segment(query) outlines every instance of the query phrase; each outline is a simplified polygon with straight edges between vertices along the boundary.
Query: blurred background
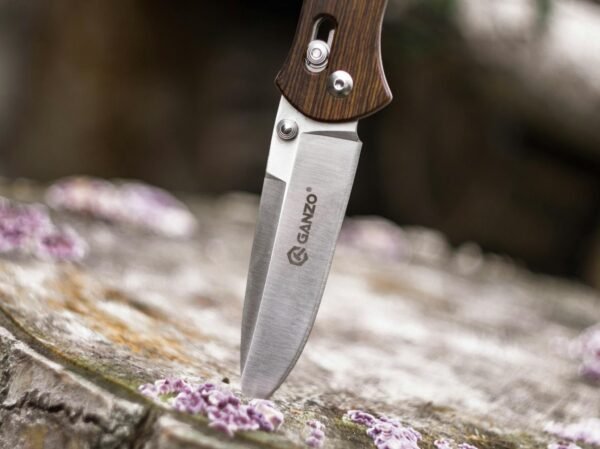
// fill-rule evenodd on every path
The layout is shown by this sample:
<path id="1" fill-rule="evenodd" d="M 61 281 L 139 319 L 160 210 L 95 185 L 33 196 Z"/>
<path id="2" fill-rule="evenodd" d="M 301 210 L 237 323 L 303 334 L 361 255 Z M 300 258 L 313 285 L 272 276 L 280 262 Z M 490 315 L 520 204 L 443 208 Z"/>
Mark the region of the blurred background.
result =
<path id="1" fill-rule="evenodd" d="M 365 147 L 349 208 L 349 215 L 378 214 L 403 225 L 425 226 L 442 231 L 455 246 L 474 241 L 487 251 L 508 255 L 536 271 L 576 278 L 600 287 L 600 2 L 589 0 L 390 0 L 383 33 L 383 59 L 395 101 L 386 110 L 361 122 L 359 131 Z M 0 0 L 0 176 L 48 181 L 71 174 L 137 178 L 176 191 L 216 194 L 236 190 L 260 193 L 279 94 L 272 82 L 291 44 L 301 1 L 238 1 L 146 0 Z"/>

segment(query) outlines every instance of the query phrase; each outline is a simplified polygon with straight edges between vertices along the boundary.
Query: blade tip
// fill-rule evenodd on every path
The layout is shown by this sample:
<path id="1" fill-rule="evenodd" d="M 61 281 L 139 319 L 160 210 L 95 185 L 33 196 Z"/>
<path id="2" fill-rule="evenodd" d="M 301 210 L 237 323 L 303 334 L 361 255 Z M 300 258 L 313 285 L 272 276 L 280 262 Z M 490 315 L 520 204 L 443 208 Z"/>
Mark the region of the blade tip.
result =
<path id="1" fill-rule="evenodd" d="M 254 382 L 249 380 L 242 375 L 241 388 L 243 394 L 248 397 L 262 399 L 266 399 L 270 398 L 276 389 L 269 388 L 265 388 L 264 384 L 260 382 Z"/>

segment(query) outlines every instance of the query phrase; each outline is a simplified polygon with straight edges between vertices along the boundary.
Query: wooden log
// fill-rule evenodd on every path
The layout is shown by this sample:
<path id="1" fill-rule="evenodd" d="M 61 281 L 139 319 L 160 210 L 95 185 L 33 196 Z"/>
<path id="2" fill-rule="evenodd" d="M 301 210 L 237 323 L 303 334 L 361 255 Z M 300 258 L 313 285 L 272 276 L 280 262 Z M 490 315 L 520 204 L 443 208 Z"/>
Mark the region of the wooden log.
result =
<path id="1" fill-rule="evenodd" d="M 279 433 L 243 433 L 231 439 L 207 427 L 205 419 L 176 413 L 139 395 L 138 385 L 167 376 L 190 376 L 219 382 L 226 378 L 235 391 L 238 387 L 239 332 L 244 286 L 257 203 L 255 196 L 237 194 L 214 198 L 189 198 L 201 228 L 192 240 L 175 240 L 72 215 L 58 214 L 55 219 L 75 227 L 90 243 L 90 256 L 81 264 L 57 264 L 7 256 L 0 261 L 0 448 L 192 448 L 213 449 L 300 448 L 306 419 L 317 418 L 327 424 L 325 448 L 353 449 L 373 447 L 363 428 L 342 420 L 346 410 L 357 408 L 398 417 L 424 434 L 421 448 L 431 448 L 434 439 L 444 436 L 472 443 L 481 448 L 537 448 L 552 440 L 542 429 L 547 420 L 573 421 L 600 415 L 600 389 L 579 379 L 577 362 L 566 355 L 558 341 L 573 339 L 586 327 L 600 321 L 600 299 L 595 291 L 550 277 L 535 276 L 504 261 L 484 259 L 474 250 L 450 251 L 442 237 L 428 231 L 356 222 L 344 231 L 316 326 L 296 369 L 274 398 L 287 417 Z M 0 193 L 24 200 L 40 199 L 40 188 L 22 182 L 3 184 Z"/>

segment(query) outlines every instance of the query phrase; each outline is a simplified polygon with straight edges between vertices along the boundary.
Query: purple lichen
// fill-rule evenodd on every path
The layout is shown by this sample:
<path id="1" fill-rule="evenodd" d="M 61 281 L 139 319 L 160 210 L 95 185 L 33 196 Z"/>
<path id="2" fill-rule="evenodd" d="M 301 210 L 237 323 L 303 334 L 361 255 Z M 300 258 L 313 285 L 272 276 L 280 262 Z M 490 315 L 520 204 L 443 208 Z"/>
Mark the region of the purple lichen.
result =
<path id="1" fill-rule="evenodd" d="M 453 449 L 454 445 L 454 440 L 446 438 L 441 438 L 434 441 L 434 446 L 438 449 Z"/>
<path id="2" fill-rule="evenodd" d="M 359 410 L 352 410 L 347 412 L 346 417 L 350 421 L 367 427 L 367 435 L 372 438 L 375 445 L 378 449 L 419 449 L 418 443 L 422 437 L 420 433 L 411 427 L 405 426 L 397 419 L 384 416 L 377 417 Z"/>
<path id="3" fill-rule="evenodd" d="M 100 179 L 88 177 L 73 177 L 61 180 L 52 185 L 46 192 L 46 199 L 49 205 L 56 209 L 86 214 L 113 223 L 123 223 L 145 229 L 163 235 L 171 237 L 185 237 L 191 235 L 196 227 L 196 219 L 185 205 L 164 190 L 138 182 L 129 182 L 115 183 Z"/>
<path id="4" fill-rule="evenodd" d="M 262 399 L 254 399 L 249 402 L 249 406 L 256 412 L 256 417 L 260 424 L 260 430 L 271 432 L 275 431 L 283 424 L 284 416 L 282 412 L 276 408 L 275 404 L 271 401 Z"/>
<path id="5" fill-rule="evenodd" d="M 365 218 L 361 219 L 347 219 L 344 223 L 340 236 L 340 243 L 344 244 L 365 253 L 392 260 L 399 260 L 407 258 L 410 254 L 410 248 L 406 236 L 401 228 L 388 221 L 377 218 Z"/>
<path id="6" fill-rule="evenodd" d="M 306 424 L 308 428 L 308 435 L 305 441 L 306 445 L 311 448 L 319 449 L 323 446 L 325 439 L 325 435 L 324 431 L 326 426 L 321 422 L 317 420 L 309 420 Z"/>
<path id="7" fill-rule="evenodd" d="M 574 442 L 579 441 L 592 445 L 600 445 L 600 419 L 596 418 L 591 418 L 568 424 L 552 422 L 547 423 L 544 429 L 545 431 L 558 437 L 562 440 Z"/>
<path id="8" fill-rule="evenodd" d="M 77 261 L 85 257 L 87 246 L 83 240 L 73 229 L 55 226 L 45 207 L 37 204 L 25 204 L 13 202 L 0 197 L 0 254 L 12 253 L 24 255 L 32 255 L 44 260 L 57 261 Z"/>
<path id="9" fill-rule="evenodd" d="M 576 339 L 571 348 L 573 355 L 580 360 L 579 372 L 582 377 L 591 382 L 600 382 L 600 324 L 587 329 Z"/>
<path id="10" fill-rule="evenodd" d="M 31 241 L 40 231 L 51 227 L 51 222 L 45 210 L 40 205 L 28 205 L 16 203 L 0 197 L 0 253 L 6 253 L 14 251 L 22 251 L 29 245 Z"/>
<path id="11" fill-rule="evenodd" d="M 283 414 L 278 410 L 273 402 L 267 400 L 255 399 L 246 404 L 230 390 L 224 386 L 211 383 L 194 384 L 182 379 L 170 378 L 139 386 L 139 391 L 144 395 L 158 401 L 166 401 L 175 410 L 186 413 L 203 415 L 209 419 L 209 426 L 230 436 L 242 431 L 259 431 L 274 432 L 280 427 L 284 419 Z"/>
<path id="12" fill-rule="evenodd" d="M 468 443 L 462 443 L 458 444 L 458 449 L 478 449 L 477 447 Z"/>
<path id="13" fill-rule="evenodd" d="M 140 183 L 129 182 L 121 185 L 119 191 L 121 199 L 126 206 L 128 211 L 127 217 L 133 224 L 150 229 L 157 233 L 174 237 L 191 235 L 196 227 L 196 221 L 194 217 L 186 206 L 164 190 Z"/>
<path id="14" fill-rule="evenodd" d="M 69 228 L 58 229 L 54 228 L 45 230 L 41 232 L 35 242 L 34 254 L 39 258 L 43 260 L 60 261 L 66 261 L 79 260 L 83 259 L 87 251 L 87 246 L 85 242 L 73 229 Z"/>
<path id="15" fill-rule="evenodd" d="M 368 413 L 358 410 L 352 410 L 347 412 L 346 417 L 348 419 L 355 424 L 359 424 L 364 426 L 371 427 L 375 423 L 377 419 L 372 415 Z"/>
<path id="16" fill-rule="evenodd" d="M 547 449 L 581 449 L 579 446 L 574 443 L 570 442 L 554 442 L 556 443 L 551 443 L 547 445 Z"/>

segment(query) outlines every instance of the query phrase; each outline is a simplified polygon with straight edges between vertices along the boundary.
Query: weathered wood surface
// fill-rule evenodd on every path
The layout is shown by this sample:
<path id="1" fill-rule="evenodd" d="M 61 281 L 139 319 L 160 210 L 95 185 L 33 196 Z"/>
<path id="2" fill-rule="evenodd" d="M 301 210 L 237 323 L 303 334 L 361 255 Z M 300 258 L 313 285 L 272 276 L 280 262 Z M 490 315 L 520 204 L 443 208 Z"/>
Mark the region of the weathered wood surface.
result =
<path id="1" fill-rule="evenodd" d="M 316 417 L 327 423 L 326 448 L 367 448 L 373 446 L 363 429 L 341 420 L 347 409 L 355 408 L 396 415 L 425 434 L 421 447 L 430 449 L 433 439 L 447 435 L 486 448 L 544 447 L 550 439 L 541 429 L 549 418 L 567 422 L 600 415 L 600 388 L 579 380 L 576 362 L 567 357 L 560 342 L 575 338 L 582 329 L 600 321 L 600 300 L 598 294 L 581 286 L 531 274 L 499 260 L 484 260 L 470 251 L 450 252 L 433 233 L 413 231 L 404 234 L 405 247 L 395 246 L 396 258 L 378 257 L 344 242 L 339 246 L 317 324 L 297 368 L 274 398 L 286 414 L 286 422 L 278 434 L 251 433 L 230 440 L 207 428 L 205 420 L 177 414 L 148 401 L 136 392 L 139 384 L 169 375 L 198 377 L 219 381 L 227 376 L 235 390 L 238 385 L 239 332 L 245 279 L 257 203 L 254 196 L 230 195 L 214 199 L 196 198 L 190 202 L 202 225 L 194 241 L 171 240 L 72 216 L 56 217 L 73 225 L 91 243 L 91 255 L 82 265 L 59 265 L 25 259 L 0 260 L 0 448 L 284 448 L 301 447 L 305 419 Z M 39 191 L 24 182 L 3 186 L 0 193 L 27 200 L 38 198 Z"/>

